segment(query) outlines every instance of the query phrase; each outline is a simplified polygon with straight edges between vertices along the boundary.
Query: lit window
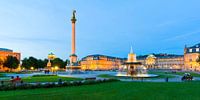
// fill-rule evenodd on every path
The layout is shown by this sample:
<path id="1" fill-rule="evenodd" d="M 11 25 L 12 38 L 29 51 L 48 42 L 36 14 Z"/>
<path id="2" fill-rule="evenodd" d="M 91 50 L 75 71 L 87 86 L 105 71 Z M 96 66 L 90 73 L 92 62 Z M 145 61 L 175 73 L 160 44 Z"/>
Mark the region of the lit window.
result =
<path id="1" fill-rule="evenodd" d="M 196 52 L 199 52 L 199 48 L 196 48 Z"/>
<path id="2" fill-rule="evenodd" d="M 189 52 L 192 52 L 192 49 L 189 49 Z"/>

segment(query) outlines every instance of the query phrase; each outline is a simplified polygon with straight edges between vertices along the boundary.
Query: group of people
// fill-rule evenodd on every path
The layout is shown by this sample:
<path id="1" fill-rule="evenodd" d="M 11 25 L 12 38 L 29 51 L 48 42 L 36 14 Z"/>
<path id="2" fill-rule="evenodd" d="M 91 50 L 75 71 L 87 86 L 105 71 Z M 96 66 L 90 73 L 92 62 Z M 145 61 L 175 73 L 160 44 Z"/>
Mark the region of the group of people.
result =
<path id="1" fill-rule="evenodd" d="M 12 75 L 10 80 L 13 85 L 17 85 L 22 82 L 21 78 L 18 76 L 17 75 L 15 79 L 14 76 L 13 77 Z"/>
<path id="2" fill-rule="evenodd" d="M 49 74 L 50 72 L 50 70 L 44 70 L 45 75 L 46 74 Z"/>

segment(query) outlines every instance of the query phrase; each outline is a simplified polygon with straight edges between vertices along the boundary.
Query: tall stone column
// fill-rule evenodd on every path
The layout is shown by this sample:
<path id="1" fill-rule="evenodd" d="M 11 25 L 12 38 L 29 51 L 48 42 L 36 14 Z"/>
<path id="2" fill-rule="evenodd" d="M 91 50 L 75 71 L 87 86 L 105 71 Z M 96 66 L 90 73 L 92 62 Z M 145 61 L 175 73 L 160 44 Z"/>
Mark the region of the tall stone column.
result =
<path id="1" fill-rule="evenodd" d="M 71 46 L 72 50 L 71 48 L 71 54 L 75 54 L 75 48 L 76 50 L 75 45 L 76 41 L 74 40 L 76 39 L 75 36 L 75 22 L 72 22 L 72 41 L 70 42 L 72 42 Z"/>
<path id="2" fill-rule="evenodd" d="M 75 65 L 73 64 L 77 63 L 77 55 L 75 54 L 76 46 L 75 48 L 76 44 L 76 39 L 75 28 L 76 18 L 75 14 L 76 12 L 74 9 L 71 21 L 72 23 L 72 37 L 71 46 L 71 50 L 70 61 L 71 65 Z"/>

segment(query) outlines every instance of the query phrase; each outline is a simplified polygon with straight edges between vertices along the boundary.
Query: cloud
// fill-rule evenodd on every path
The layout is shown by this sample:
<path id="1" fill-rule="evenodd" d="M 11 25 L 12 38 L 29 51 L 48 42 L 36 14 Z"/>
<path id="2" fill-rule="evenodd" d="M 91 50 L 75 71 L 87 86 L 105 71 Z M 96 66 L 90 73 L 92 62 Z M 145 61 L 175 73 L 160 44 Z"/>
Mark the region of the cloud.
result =
<path id="1" fill-rule="evenodd" d="M 31 42 L 49 42 L 53 43 L 57 42 L 55 43 L 62 42 L 62 40 L 55 39 L 51 38 L 45 38 L 47 37 L 43 38 L 42 37 L 40 38 L 36 37 L 38 38 L 32 37 L 21 37 L 17 36 L 19 37 L 15 36 L 9 36 L 1 35 L 0 37 L 1 41 L 11 41 L 16 42 L 16 41 Z"/>
<path id="2" fill-rule="evenodd" d="M 178 21 L 174 21 L 171 20 L 167 21 L 166 21 L 157 25 L 158 27 L 162 27 L 172 25 L 176 23 L 178 23 Z"/>
<path id="3" fill-rule="evenodd" d="M 183 39 L 185 39 L 192 36 L 193 35 L 194 35 L 198 34 L 199 35 L 200 34 L 200 30 L 196 30 L 198 31 L 195 31 L 188 33 L 183 34 L 175 36 L 165 39 L 165 41 L 173 41 Z M 193 36 L 193 37 L 194 37 L 195 36 Z"/>

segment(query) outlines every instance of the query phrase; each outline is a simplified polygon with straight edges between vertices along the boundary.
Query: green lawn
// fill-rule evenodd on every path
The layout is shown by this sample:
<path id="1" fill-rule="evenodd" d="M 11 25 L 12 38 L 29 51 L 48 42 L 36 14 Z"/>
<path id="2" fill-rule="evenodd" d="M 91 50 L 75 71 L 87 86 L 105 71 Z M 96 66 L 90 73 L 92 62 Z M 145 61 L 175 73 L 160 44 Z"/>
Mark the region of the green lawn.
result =
<path id="1" fill-rule="evenodd" d="M 67 77 L 62 77 L 54 75 L 55 76 L 50 76 L 46 75 L 48 76 L 41 76 L 29 77 L 23 78 L 21 79 L 25 82 L 56 82 L 59 80 L 57 79 L 62 79 L 62 81 L 66 81 L 79 80 L 83 80 L 81 78 L 77 78 Z"/>
<path id="2" fill-rule="evenodd" d="M 49 88 L 26 90 L 5 91 L 1 91 L 0 94 L 0 99 L 3 100 L 200 100 L 200 82 L 194 82 L 172 83 L 155 83 L 135 82 L 113 82 L 109 83 L 105 83 L 93 85 L 87 85 L 71 87 Z"/>
<path id="3" fill-rule="evenodd" d="M 5 77 L 5 75 L 1 73 L 0 72 L 0 77 Z"/>
<path id="4" fill-rule="evenodd" d="M 62 79 L 62 81 L 68 81 L 79 80 L 83 80 L 81 78 L 77 78 L 67 77 L 62 77 L 54 75 L 53 76 L 51 75 L 43 75 L 41 76 L 34 76 L 22 78 L 23 81 L 26 82 L 58 82 L 58 79 Z M 11 80 L 9 79 L 11 78 L 7 79 L 5 80 Z"/>

